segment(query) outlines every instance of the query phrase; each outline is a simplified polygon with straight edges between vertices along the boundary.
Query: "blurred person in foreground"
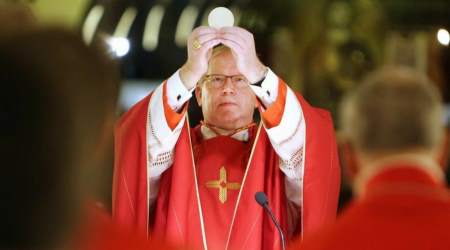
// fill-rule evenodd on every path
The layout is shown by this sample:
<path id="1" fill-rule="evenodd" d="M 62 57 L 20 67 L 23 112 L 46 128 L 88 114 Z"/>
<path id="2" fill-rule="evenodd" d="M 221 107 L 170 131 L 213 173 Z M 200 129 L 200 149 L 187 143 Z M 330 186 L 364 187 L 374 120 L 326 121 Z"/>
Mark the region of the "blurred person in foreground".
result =
<path id="1" fill-rule="evenodd" d="M 116 132 L 115 173 L 113 196 L 113 216 L 116 221 L 127 228 L 145 233 L 152 232 L 168 240 L 191 246 L 195 249 L 279 249 L 281 240 L 270 218 L 255 200 L 255 192 L 265 191 L 275 216 L 280 222 L 285 237 L 289 239 L 296 235 L 309 233 L 324 224 L 334 220 L 336 213 L 340 171 L 332 121 L 328 112 L 311 106 L 257 58 L 253 35 L 241 27 L 229 27 L 218 29 L 202 26 L 193 30 L 187 41 L 187 62 L 150 94 L 129 110 L 119 121 Z M 203 115 L 203 121 L 192 129 L 188 123 L 187 107 L 194 93 Z M 259 112 L 262 121 L 257 124 L 253 117 L 256 108 Z"/>
<path id="2" fill-rule="evenodd" d="M 13 35 L 18 34 L 36 29 L 39 25 L 37 19 L 29 6 L 23 3 L 0 0 L 0 39 L 3 39 Z"/>
<path id="3" fill-rule="evenodd" d="M 96 191 L 103 181 L 102 175 L 105 151 L 112 142 L 112 135 L 119 84 L 117 69 L 100 45 L 95 44 L 89 47 L 84 44 L 79 36 L 59 29 L 41 29 L 14 35 L 0 41 L 0 157 L 2 161 L 2 180 L 0 184 L 0 194 L 2 198 L 0 209 L 1 218 L 0 249 L 148 249 L 149 242 L 144 238 L 124 233 L 112 223 L 106 213 L 93 205 L 93 200 L 97 200 Z"/>
<path id="4" fill-rule="evenodd" d="M 307 238 L 301 244 L 293 244 L 292 249 L 345 249 L 349 250 L 382 249 L 408 250 L 415 249 L 450 249 L 450 196 L 445 184 L 443 172 L 444 160 L 440 157 L 448 151 L 444 146 L 443 108 L 437 87 L 424 76 L 409 69 L 401 68 L 386 68 L 372 75 L 350 95 L 342 105 L 341 116 L 343 134 L 349 143 L 344 146 L 345 160 L 351 172 L 356 174 L 353 187 L 357 197 L 338 218 L 336 223 L 327 227 L 315 235 Z"/>

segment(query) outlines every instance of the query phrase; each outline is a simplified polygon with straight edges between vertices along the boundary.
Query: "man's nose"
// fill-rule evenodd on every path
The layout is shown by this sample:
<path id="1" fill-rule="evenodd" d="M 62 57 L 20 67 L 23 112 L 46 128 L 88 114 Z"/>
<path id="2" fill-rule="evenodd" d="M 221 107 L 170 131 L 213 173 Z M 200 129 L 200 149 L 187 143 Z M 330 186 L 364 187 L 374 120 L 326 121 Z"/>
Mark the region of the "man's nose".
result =
<path id="1" fill-rule="evenodd" d="M 234 93 L 236 89 L 235 90 L 235 85 L 233 83 L 231 78 L 227 77 L 225 80 L 224 85 L 223 83 L 222 91 L 225 93 Z"/>

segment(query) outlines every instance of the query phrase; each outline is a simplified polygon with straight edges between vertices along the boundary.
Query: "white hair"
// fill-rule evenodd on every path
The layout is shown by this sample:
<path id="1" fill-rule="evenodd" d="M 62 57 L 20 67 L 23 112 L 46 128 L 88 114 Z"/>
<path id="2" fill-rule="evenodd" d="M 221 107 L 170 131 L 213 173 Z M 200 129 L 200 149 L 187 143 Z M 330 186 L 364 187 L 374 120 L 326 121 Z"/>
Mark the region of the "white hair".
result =
<path id="1" fill-rule="evenodd" d="M 407 150 L 411 148 L 422 148 L 428 150 L 434 149 L 440 142 L 444 126 L 442 118 L 443 110 L 441 98 L 436 86 L 425 76 L 407 68 L 384 68 L 370 75 L 356 90 L 346 97 L 341 106 L 340 118 L 343 134 L 356 148 L 365 153 L 377 153 Z"/>

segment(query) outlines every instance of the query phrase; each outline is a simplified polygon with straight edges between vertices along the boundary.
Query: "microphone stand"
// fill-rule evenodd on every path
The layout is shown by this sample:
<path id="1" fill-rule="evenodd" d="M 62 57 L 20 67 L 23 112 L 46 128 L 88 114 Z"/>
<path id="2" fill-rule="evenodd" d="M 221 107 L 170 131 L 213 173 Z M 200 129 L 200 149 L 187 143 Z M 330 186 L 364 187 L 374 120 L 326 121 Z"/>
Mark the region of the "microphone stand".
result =
<path id="1" fill-rule="evenodd" d="M 286 250 L 285 241 L 284 235 L 280 226 L 274 215 L 269 206 L 268 200 L 264 192 L 258 192 L 255 194 L 255 198 L 259 205 L 261 205 L 264 209 L 269 214 L 271 219 L 275 226 L 276 227 L 281 239 L 281 242 L 282 250 Z"/>

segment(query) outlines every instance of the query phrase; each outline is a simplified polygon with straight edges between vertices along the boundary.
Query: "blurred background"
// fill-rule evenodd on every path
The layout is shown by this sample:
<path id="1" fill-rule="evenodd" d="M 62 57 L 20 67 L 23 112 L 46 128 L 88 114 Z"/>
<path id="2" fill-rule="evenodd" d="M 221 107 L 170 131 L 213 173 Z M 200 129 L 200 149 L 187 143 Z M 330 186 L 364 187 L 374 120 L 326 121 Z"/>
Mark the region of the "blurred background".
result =
<path id="1" fill-rule="evenodd" d="M 118 109 L 123 113 L 156 86 L 176 71 L 186 61 L 186 40 L 192 29 L 200 25 L 207 25 L 207 17 L 211 9 L 218 6 L 225 6 L 231 9 L 235 16 L 235 24 L 248 29 L 254 34 L 258 53 L 263 63 L 269 66 L 294 89 L 301 92 L 311 104 L 330 110 L 337 124 L 338 103 L 345 93 L 355 87 L 367 73 L 378 67 L 386 65 L 406 65 L 425 73 L 439 86 L 446 106 L 446 115 L 442 118 L 448 128 L 450 117 L 450 0 L 444 0 L 229 0 L 20 0 L 0 0 L 5 2 L 27 4 L 41 23 L 64 26 L 81 33 L 86 43 L 90 43 L 97 36 L 107 42 L 111 55 L 120 62 L 123 81 Z M 342 189 L 341 204 L 345 204 L 351 193 L 345 177 Z M 105 188 L 105 206 L 110 206 L 111 189 Z M 8 20 L 13 23 L 19 20 Z"/>

